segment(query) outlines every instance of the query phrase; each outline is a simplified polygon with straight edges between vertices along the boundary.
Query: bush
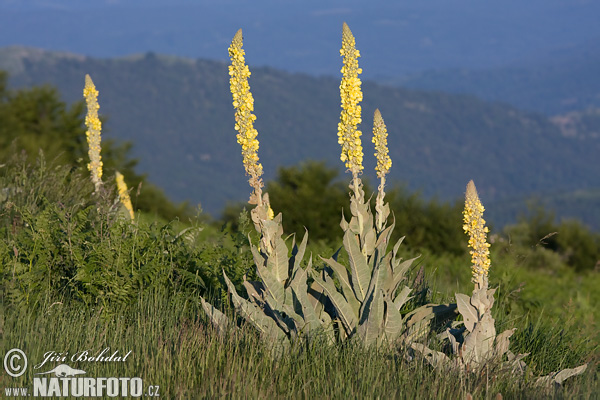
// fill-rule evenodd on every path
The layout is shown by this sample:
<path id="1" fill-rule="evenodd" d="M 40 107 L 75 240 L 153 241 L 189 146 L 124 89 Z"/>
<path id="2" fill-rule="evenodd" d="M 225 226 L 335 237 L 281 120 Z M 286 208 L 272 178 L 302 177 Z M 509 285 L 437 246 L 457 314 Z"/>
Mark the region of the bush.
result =
<path id="1" fill-rule="evenodd" d="M 218 234 L 194 219 L 187 225 L 177 221 L 167 223 L 149 222 L 143 214 L 133 223 L 115 197 L 115 188 L 108 184 L 100 194 L 92 194 L 93 187 L 87 176 L 82 176 L 67 166 L 48 166 L 41 154 L 35 166 L 28 165 L 26 156 L 20 154 L 1 168 L 0 185 L 3 194 L 0 218 L 0 251 L 1 275 L 6 298 L 9 303 L 19 306 L 45 309 L 54 303 L 76 301 L 91 306 L 101 305 L 109 310 L 119 304 L 134 302 L 140 293 L 149 290 L 177 288 L 195 294 L 221 290 L 219 277 L 224 268 L 235 283 L 239 283 L 250 265 L 249 257 L 243 249 L 245 239 L 227 234 Z"/>

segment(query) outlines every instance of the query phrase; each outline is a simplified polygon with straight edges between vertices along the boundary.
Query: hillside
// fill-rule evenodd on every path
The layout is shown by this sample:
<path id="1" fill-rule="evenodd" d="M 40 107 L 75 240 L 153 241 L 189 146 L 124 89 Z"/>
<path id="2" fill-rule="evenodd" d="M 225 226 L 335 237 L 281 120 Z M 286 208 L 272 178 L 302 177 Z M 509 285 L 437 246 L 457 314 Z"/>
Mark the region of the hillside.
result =
<path id="1" fill-rule="evenodd" d="M 176 200 L 189 199 L 211 213 L 218 214 L 227 201 L 245 200 L 249 193 L 236 140 L 226 64 L 221 62 L 173 58 L 148 54 L 118 59 L 99 59 L 34 52 L 31 57 L 25 49 L 13 48 L 0 51 L 0 67 L 12 66 L 11 84 L 16 87 L 47 83 L 57 86 L 68 103 L 82 99 L 83 76 L 90 73 L 100 93 L 101 114 L 109 117 L 106 126 L 106 136 L 134 142 L 134 154 L 141 160 L 138 168 Z M 367 172 L 374 167 L 369 133 L 374 109 L 379 107 L 388 125 L 390 154 L 393 161 L 391 180 L 407 182 L 409 188 L 422 190 L 426 196 L 437 195 L 444 200 L 462 197 L 466 181 L 474 179 L 482 197 L 487 205 L 524 196 L 600 188 L 600 167 L 595 159 L 600 151 L 600 139 L 592 136 L 565 136 L 558 127 L 543 115 L 520 111 L 508 105 L 486 102 L 470 96 L 418 91 L 384 86 L 365 81 L 363 109 Z M 278 166 L 294 164 L 304 159 L 322 159 L 335 166 L 340 166 L 336 130 L 339 114 L 338 78 L 292 74 L 269 68 L 251 66 L 252 74 L 250 84 L 254 95 L 260 143 L 260 155 L 267 179 L 273 177 Z"/>

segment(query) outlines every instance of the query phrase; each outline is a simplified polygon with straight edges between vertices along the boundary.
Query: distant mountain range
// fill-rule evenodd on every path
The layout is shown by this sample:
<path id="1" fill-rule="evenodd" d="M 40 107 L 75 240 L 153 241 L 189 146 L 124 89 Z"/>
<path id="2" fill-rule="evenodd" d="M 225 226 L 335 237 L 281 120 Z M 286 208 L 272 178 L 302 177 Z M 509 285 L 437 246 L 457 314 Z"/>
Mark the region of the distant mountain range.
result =
<path id="1" fill-rule="evenodd" d="M 506 104 L 483 101 L 475 97 L 390 87 L 367 81 L 363 85 L 363 123 L 366 175 L 374 180 L 371 135 L 372 114 L 375 108 L 380 109 L 388 127 L 390 154 L 393 161 L 391 179 L 407 183 L 409 188 L 421 190 L 426 195 L 452 200 L 462 197 L 466 183 L 473 178 L 489 211 L 495 203 L 514 214 L 527 196 L 560 196 L 560 216 L 581 216 L 563 200 L 577 190 L 580 208 L 599 207 L 600 169 L 600 138 L 593 133 L 594 113 L 578 119 L 572 113 L 570 119 L 587 122 L 575 126 L 574 136 L 562 124 L 541 114 L 522 111 Z M 201 203 L 206 211 L 218 215 L 227 201 L 246 200 L 250 191 L 241 162 L 240 149 L 236 142 L 227 67 L 223 62 L 185 59 L 148 54 L 116 59 L 101 59 L 13 47 L 0 50 L 0 68 L 10 69 L 13 88 L 47 83 L 57 86 L 67 102 L 81 100 L 85 73 L 91 74 L 99 91 L 100 113 L 109 117 L 106 126 L 106 136 L 134 142 L 134 155 L 140 158 L 139 171 L 148 173 L 150 180 L 159 185 L 175 200 L 189 199 Z M 342 167 L 336 133 L 339 116 L 339 78 L 293 74 L 270 68 L 251 66 L 250 86 L 254 95 L 260 144 L 260 155 L 267 179 L 274 177 L 277 167 L 309 159 L 326 160 L 330 165 Z M 600 227 L 600 221 L 588 220 L 588 224 Z M 589 191 L 595 196 L 581 196 Z"/>
<path id="2" fill-rule="evenodd" d="M 591 108 L 600 108 L 600 38 L 583 46 L 556 51 L 543 58 L 529 61 L 517 66 L 487 69 L 452 69 L 427 71 L 387 80 L 387 82 L 405 87 L 454 93 L 472 94 L 487 100 L 505 102 L 522 109 L 541 112 L 551 115 Z"/>

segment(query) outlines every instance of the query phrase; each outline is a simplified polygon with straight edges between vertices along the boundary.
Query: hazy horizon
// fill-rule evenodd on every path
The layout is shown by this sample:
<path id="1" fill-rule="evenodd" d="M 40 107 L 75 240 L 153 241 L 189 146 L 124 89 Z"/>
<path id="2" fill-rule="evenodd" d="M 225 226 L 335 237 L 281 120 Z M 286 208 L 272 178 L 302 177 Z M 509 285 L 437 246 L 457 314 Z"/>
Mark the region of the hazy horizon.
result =
<path id="1" fill-rule="evenodd" d="M 151 52 L 184 57 L 227 60 L 227 48 L 234 33 L 241 27 L 244 31 L 248 64 L 316 75 L 336 75 L 341 64 L 338 52 L 342 21 L 348 22 L 357 39 L 357 45 L 363 56 L 361 63 L 367 78 L 395 77 L 427 70 L 450 69 L 486 69 L 542 63 L 558 54 L 578 56 L 599 49 L 600 33 L 597 17 L 600 13 L 600 2 L 585 1 L 537 0 L 526 2 L 506 1 L 501 4 L 482 3 L 475 0 L 412 2 L 373 1 L 368 3 L 354 0 L 322 2 L 312 1 L 209 1 L 109 0 L 91 3 L 74 0 L 18 1 L 0 0 L 0 46 L 21 45 L 106 58 Z"/>

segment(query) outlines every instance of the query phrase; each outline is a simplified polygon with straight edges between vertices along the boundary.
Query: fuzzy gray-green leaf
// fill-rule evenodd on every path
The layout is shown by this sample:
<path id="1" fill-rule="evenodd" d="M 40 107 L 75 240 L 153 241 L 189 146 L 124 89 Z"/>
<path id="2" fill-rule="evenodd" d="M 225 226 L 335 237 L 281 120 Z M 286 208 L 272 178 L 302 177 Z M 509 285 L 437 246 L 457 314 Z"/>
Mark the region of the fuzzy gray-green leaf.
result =
<path id="1" fill-rule="evenodd" d="M 297 250 L 295 254 L 293 254 L 293 266 L 292 270 L 296 270 L 300 268 L 300 265 L 304 256 L 307 244 L 308 238 L 308 232 L 305 228 L 305 233 L 302 242 L 301 242 L 299 247 L 297 247 Z"/>
<path id="2" fill-rule="evenodd" d="M 369 269 L 365 255 L 361 251 L 358 238 L 356 235 L 349 231 L 347 231 L 344 235 L 343 241 L 344 247 L 348 253 L 352 274 L 351 276 L 353 289 L 356 296 L 359 301 L 364 301 L 368 287 L 371 275 L 371 271 Z"/>
<path id="3" fill-rule="evenodd" d="M 389 245 L 389 240 L 393 231 L 395 224 L 393 224 L 383 230 L 379 235 L 377 240 L 376 245 L 377 248 L 381 248 L 383 246 L 382 250 L 386 250 L 388 243 Z"/>
<path id="4" fill-rule="evenodd" d="M 332 258 L 327 259 L 320 257 L 322 261 L 323 261 L 332 268 L 336 276 L 340 282 L 343 294 L 347 297 L 353 294 L 353 290 L 351 284 L 351 278 L 345 266 L 342 265 Z"/>
<path id="5" fill-rule="evenodd" d="M 357 316 L 343 296 L 336 289 L 332 280 L 325 275 L 324 280 L 315 281 L 325 292 L 334 306 L 347 333 L 349 335 L 354 331 L 357 325 Z"/>
<path id="6" fill-rule="evenodd" d="M 457 306 L 460 313 L 463 317 L 465 326 L 469 332 L 472 332 L 475 324 L 479 319 L 477 309 L 471 305 L 471 298 L 466 295 L 461 293 L 457 293 L 456 296 L 457 302 Z"/>
<path id="7" fill-rule="evenodd" d="M 399 248 L 401 244 L 405 238 L 405 235 L 398 240 L 394 246 L 393 251 L 393 258 L 396 259 Z"/>
<path id="8" fill-rule="evenodd" d="M 249 298 L 252 302 L 257 302 L 253 299 L 263 299 L 264 287 L 264 286 L 261 282 L 257 282 L 244 280 L 242 283 L 245 288 Z"/>
<path id="9" fill-rule="evenodd" d="M 399 288 L 400 285 L 405 277 L 406 272 L 411 266 L 414 261 L 417 257 L 410 259 L 406 260 L 398 265 L 394 266 L 393 273 L 393 282 L 391 286 L 391 291 L 396 292 Z"/>
<path id="10" fill-rule="evenodd" d="M 235 308 L 245 320 L 253 325 L 260 333 L 262 337 L 273 339 L 286 339 L 286 335 L 278 326 L 276 322 L 265 314 L 263 310 L 245 300 L 238 295 L 233 284 L 223 271 L 223 275 Z"/>
<path id="11" fill-rule="evenodd" d="M 399 311 L 394 304 L 390 299 L 385 299 L 384 302 L 385 308 L 384 323 L 384 327 L 385 337 L 391 345 L 401 335 L 403 327 L 403 322 L 402 317 Z"/>
<path id="12" fill-rule="evenodd" d="M 587 363 L 578 367 L 570 369 L 564 369 L 558 372 L 555 372 L 539 378 L 535 381 L 537 385 L 547 385 L 553 383 L 560 385 L 569 377 L 579 375 L 583 373 L 587 368 Z"/>
<path id="13" fill-rule="evenodd" d="M 412 290 L 412 289 L 406 286 L 405 286 L 400 293 L 396 297 L 393 302 L 395 308 L 396 308 L 399 312 L 402 307 L 409 299 L 409 295 Z"/>
<path id="14" fill-rule="evenodd" d="M 489 313 L 486 313 L 479 322 L 475 324 L 473 331 L 466 335 L 462 348 L 463 350 L 463 360 L 468 364 L 473 364 L 477 366 L 486 361 L 493 355 L 493 347 L 496 334 L 494 325 L 494 321 Z"/>
<path id="15" fill-rule="evenodd" d="M 261 279 L 264 285 L 266 296 L 271 299 L 272 304 L 276 307 L 284 303 L 284 288 L 283 283 L 281 283 L 274 277 L 269 269 L 265 267 L 260 267 L 258 265 L 256 270 L 258 275 Z"/>
<path id="16" fill-rule="evenodd" d="M 275 245 L 271 253 L 267 259 L 267 267 L 271 273 L 278 282 L 283 285 L 288 278 L 289 261 L 288 256 L 288 249 L 284 241 L 280 236 L 275 239 Z"/>
<path id="17" fill-rule="evenodd" d="M 429 349 L 428 347 L 420 343 L 411 343 L 410 347 L 414 350 L 421 354 L 434 368 L 441 368 L 446 366 L 450 364 L 450 359 L 443 353 Z"/>
<path id="18" fill-rule="evenodd" d="M 369 293 L 367 300 L 363 303 L 363 307 L 361 311 L 361 322 L 357 330 L 358 333 L 367 346 L 377 343 L 377 339 L 381 337 L 383 324 L 384 310 L 383 292 L 379 289 L 376 289 Z"/>
<path id="19" fill-rule="evenodd" d="M 502 333 L 496 337 L 495 352 L 496 356 L 501 357 L 509 350 L 510 341 L 509 339 L 515 332 L 516 328 L 512 328 L 514 329 L 507 330 Z"/>
<path id="20" fill-rule="evenodd" d="M 374 229 L 372 228 L 367 228 L 366 234 L 363 235 L 364 239 L 362 246 L 367 256 L 371 256 L 373 253 L 375 248 L 376 238 L 376 234 Z"/>
<path id="21" fill-rule="evenodd" d="M 213 325 L 217 330 L 220 335 L 224 334 L 229 328 L 231 324 L 229 320 L 226 315 L 225 315 L 213 306 L 207 302 L 200 296 L 201 303 L 203 308 L 210 319 L 210 320 Z"/>

